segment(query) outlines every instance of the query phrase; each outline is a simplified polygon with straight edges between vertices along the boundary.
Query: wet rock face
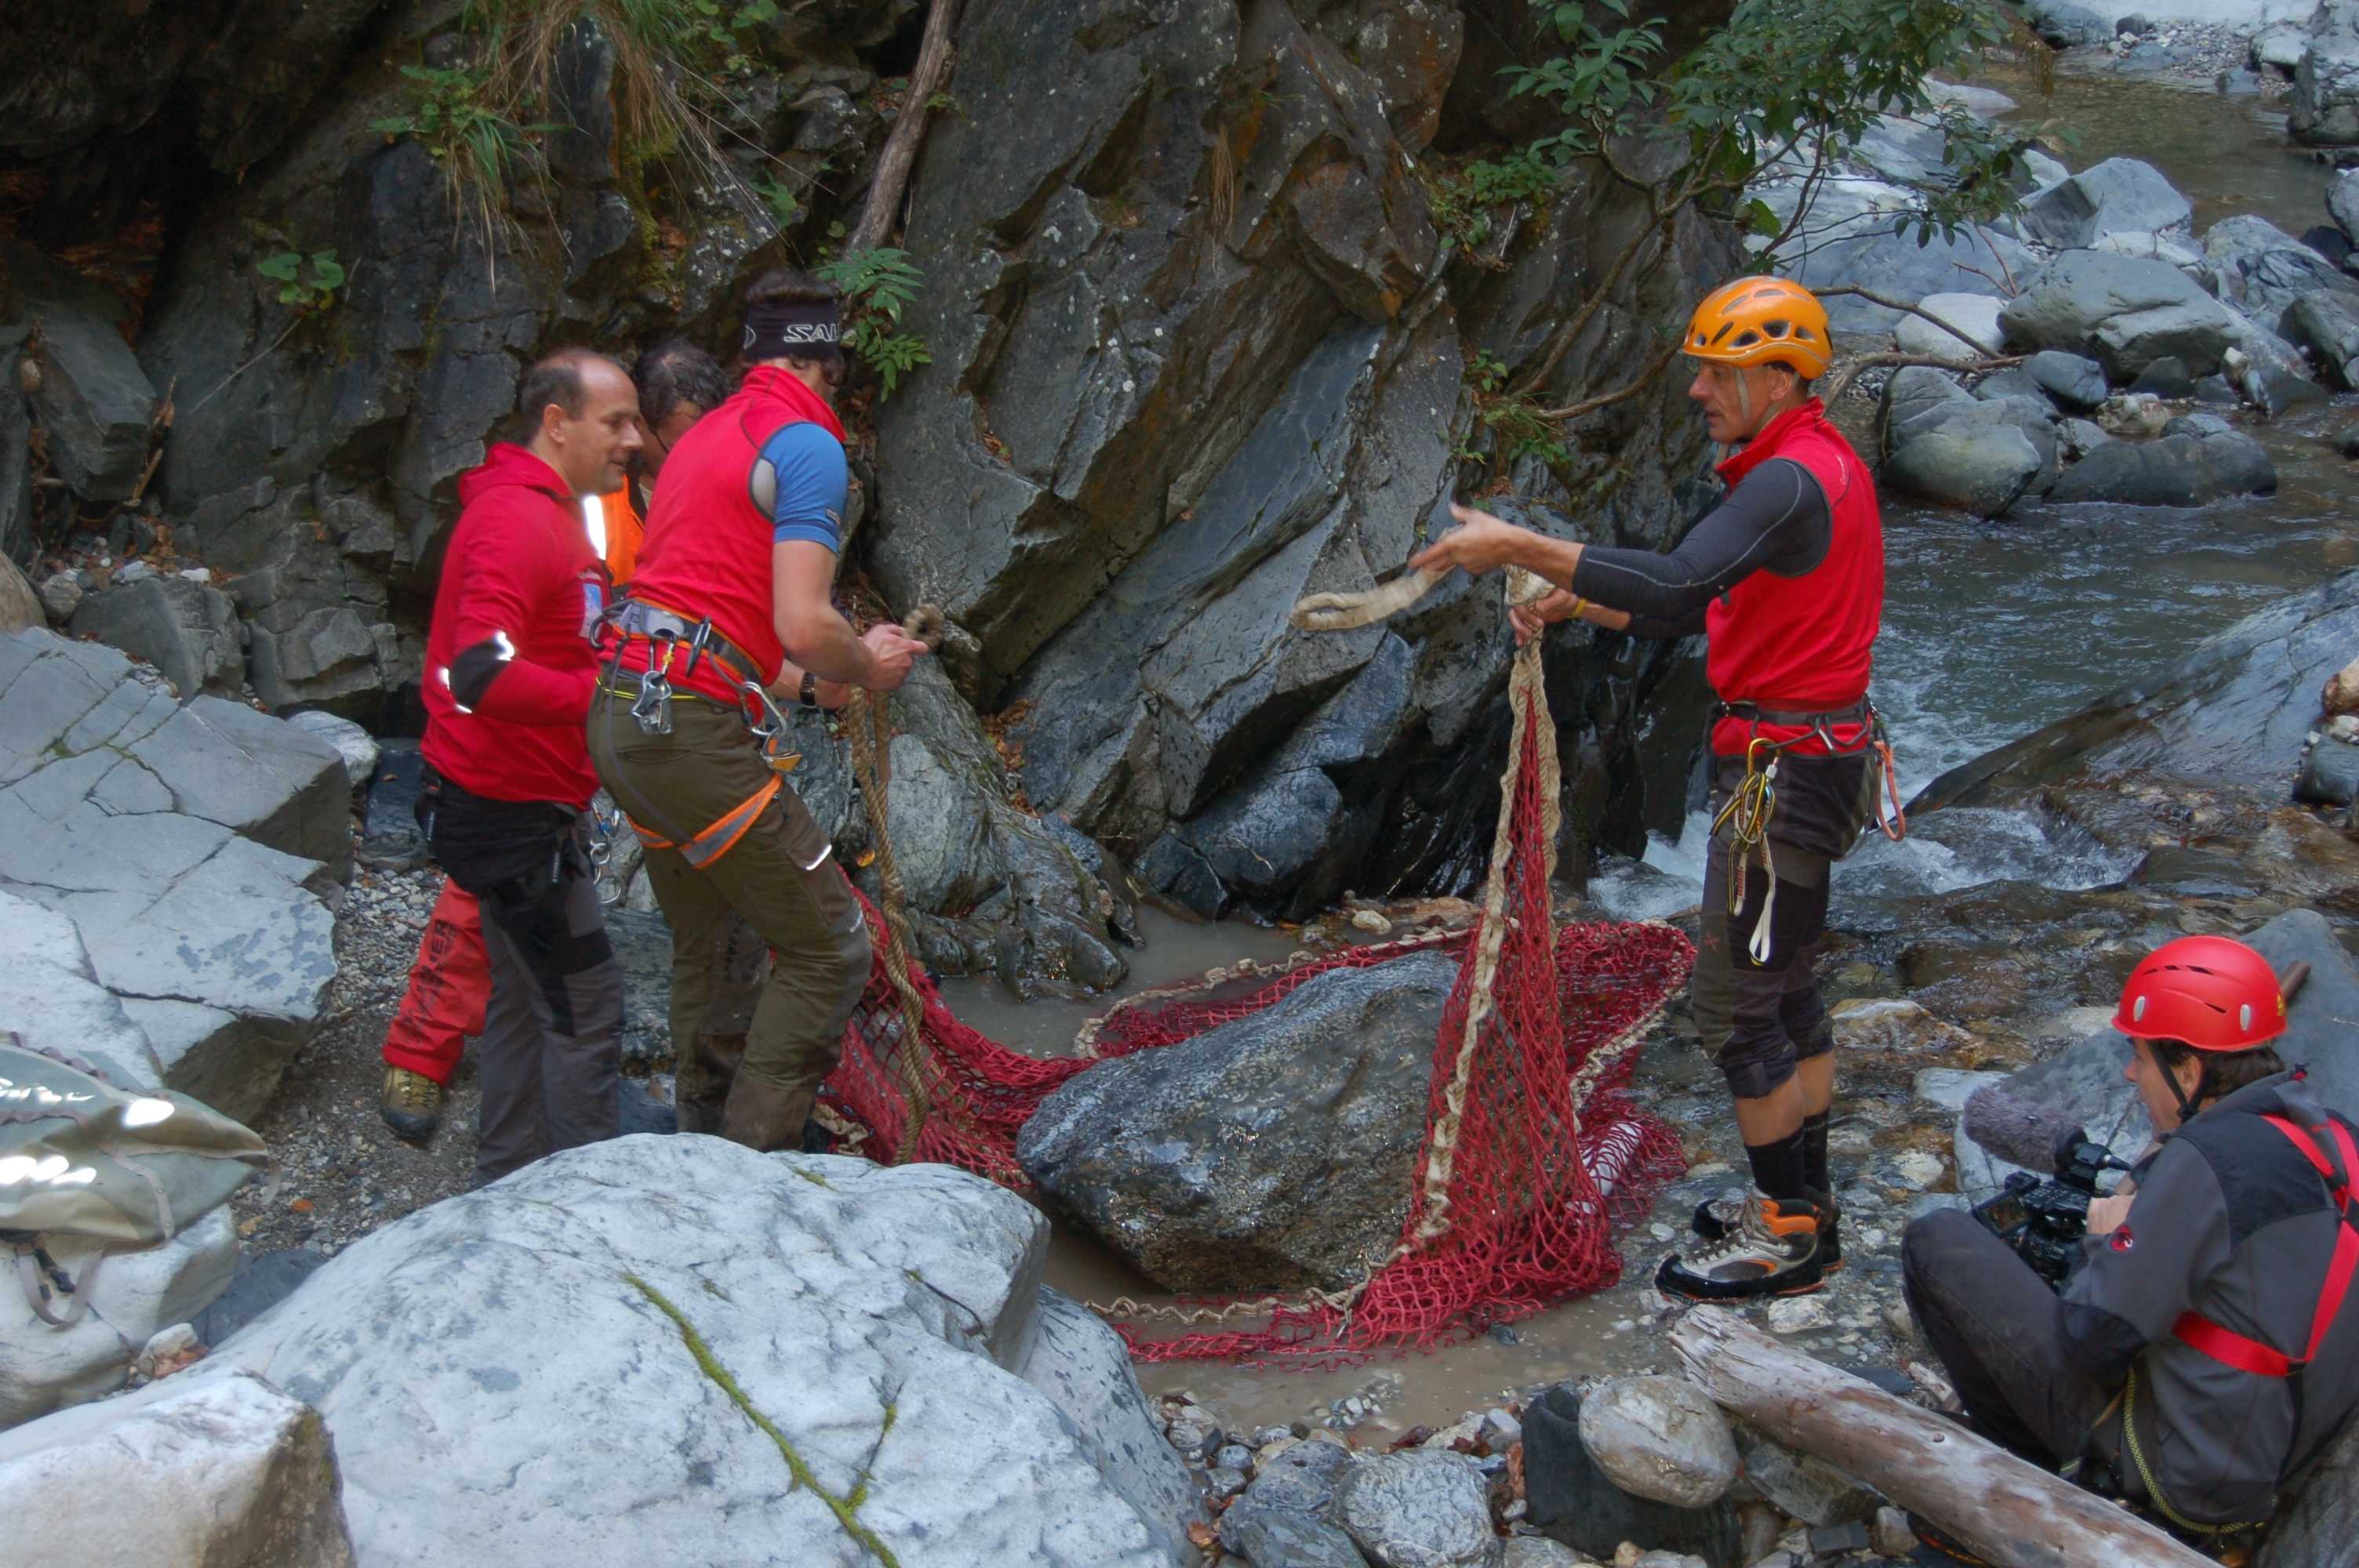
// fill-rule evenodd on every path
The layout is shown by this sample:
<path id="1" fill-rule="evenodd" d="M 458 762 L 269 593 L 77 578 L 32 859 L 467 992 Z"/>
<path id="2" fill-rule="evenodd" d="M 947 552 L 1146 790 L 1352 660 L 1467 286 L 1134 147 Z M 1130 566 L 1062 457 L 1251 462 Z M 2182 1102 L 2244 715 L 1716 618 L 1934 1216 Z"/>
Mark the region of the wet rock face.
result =
<path id="1" fill-rule="evenodd" d="M 1427 953 L 1365 968 L 1336 970 L 1306 983 L 1276 1006 L 1181 1044 L 1105 1062 L 1079 1076 L 1042 1104 L 1018 1137 L 1017 1157 L 1040 1190 L 1135 1267 L 1171 1291 L 1343 1288 L 1357 1282 L 1398 1238 L 1424 1124 L 1437 1030 L 1457 968 L 1451 957 Z"/>
<path id="2" fill-rule="evenodd" d="M 1409 624 L 1332 635 L 1292 632 L 1283 612 L 1303 592 L 1364 587 L 1443 524 L 1471 344 L 1518 362 L 1543 341 L 1583 257 L 1611 254 L 1635 213 L 1576 173 L 1544 216 L 1524 216 L 1502 275 L 1447 266 L 1416 170 L 1460 62 L 1459 16 L 1445 6 L 1389 3 L 1332 15 L 1273 5 L 1247 15 L 1121 3 L 1097 11 L 1005 3 L 965 11 L 954 88 L 967 114 L 934 127 L 919 176 L 907 243 L 934 268 L 910 319 L 937 362 L 882 410 L 875 569 L 895 600 L 933 598 L 978 642 L 970 693 L 984 708 L 1020 702 L 1025 795 L 1134 858 L 1146 880 L 1208 914 L 1239 901 L 1292 909 L 1330 897 L 1364 871 L 1431 877 L 1450 863 L 1471 803 L 1447 803 L 1440 825 L 1389 831 L 1430 808 L 1401 778 L 1496 737 L 1465 722 L 1494 703 L 1506 630 L 1490 593 L 1452 600 Z M 1669 487 L 1701 455 L 1684 422 L 1655 396 L 1638 399 L 1620 437 L 1633 471 L 1627 500 L 1581 525 L 1597 535 L 1661 537 Z M 1634 691 L 1583 669 L 1603 752 L 1624 754 Z M 1668 316 L 1692 280 L 1669 268 L 1646 287 Z M 1610 375 L 1585 350 L 1558 379 Z M 1647 808 L 1625 797 L 1609 831 L 1625 832 Z M 1527 492 L 1562 496 L 1555 480 L 1534 467 Z M 1402 868 L 1402 845 L 1430 849 L 1431 865 Z M 1658 652 L 1636 684 L 1660 679 Z"/>

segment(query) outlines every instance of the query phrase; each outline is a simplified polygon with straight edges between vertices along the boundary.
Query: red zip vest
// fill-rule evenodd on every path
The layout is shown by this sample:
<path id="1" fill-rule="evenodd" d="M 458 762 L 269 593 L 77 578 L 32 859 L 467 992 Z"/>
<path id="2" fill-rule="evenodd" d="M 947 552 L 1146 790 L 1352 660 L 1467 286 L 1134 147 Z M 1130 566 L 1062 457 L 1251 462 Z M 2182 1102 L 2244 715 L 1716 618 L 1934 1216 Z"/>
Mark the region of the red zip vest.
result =
<path id="1" fill-rule="evenodd" d="M 739 391 L 691 427 L 668 456 L 648 514 L 629 597 L 690 621 L 710 619 L 718 633 L 754 661 L 765 685 L 775 682 L 786 654 L 775 631 L 772 554 L 774 522 L 753 500 L 749 481 L 763 448 L 777 432 L 796 422 L 817 423 L 842 443 L 843 427 L 826 402 L 788 372 L 777 366 L 758 366 L 748 373 Z M 741 695 L 713 661 L 700 661 L 693 672 L 683 674 L 684 660 L 675 656 L 669 676 L 675 687 L 734 706 Z M 621 668 L 636 673 L 646 669 L 649 644 L 634 637 L 622 648 Z"/>
<path id="2" fill-rule="evenodd" d="M 1832 536 L 1821 564 L 1799 578 L 1756 570 L 1712 603 L 1706 611 L 1708 680 L 1721 701 L 1779 712 L 1823 713 L 1854 707 L 1866 697 L 1884 593 L 1885 566 L 1880 517 L 1871 474 L 1843 435 L 1825 419 L 1821 403 L 1814 399 L 1777 417 L 1716 471 L 1732 488 L 1762 462 L 1779 458 L 1798 462 L 1818 481 L 1830 507 Z M 1712 744 L 1718 754 L 1742 755 L 1755 734 L 1775 741 L 1791 740 L 1808 731 L 1731 716 L 1715 725 Z M 1831 727 L 1839 749 L 1848 752 L 1867 741 L 1864 724 Z M 1789 755 L 1828 755 L 1831 748 L 1814 737 L 1790 747 Z"/>

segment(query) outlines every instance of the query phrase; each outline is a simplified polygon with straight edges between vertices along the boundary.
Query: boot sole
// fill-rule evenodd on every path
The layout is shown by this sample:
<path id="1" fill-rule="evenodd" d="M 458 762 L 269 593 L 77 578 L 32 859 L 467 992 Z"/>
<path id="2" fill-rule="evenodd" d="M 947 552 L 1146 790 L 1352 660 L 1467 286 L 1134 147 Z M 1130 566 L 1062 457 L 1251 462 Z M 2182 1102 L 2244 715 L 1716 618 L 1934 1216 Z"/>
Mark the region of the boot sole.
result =
<path id="1" fill-rule="evenodd" d="M 1662 1294 L 1695 1303 L 1716 1303 L 1804 1295 L 1819 1292 L 1825 1285 L 1823 1270 L 1810 1273 L 1808 1278 L 1777 1286 L 1735 1283 L 1718 1285 L 1701 1282 L 1692 1285 L 1672 1282 L 1669 1277 L 1672 1260 L 1667 1259 L 1657 1273 L 1654 1285 Z M 1765 1276 L 1767 1280 L 1781 1276 Z"/>
<path id="2" fill-rule="evenodd" d="M 395 1134 L 405 1141 L 423 1145 L 429 1141 L 439 1129 L 439 1117 L 428 1117 L 397 1111 L 380 1106 L 380 1117 Z"/>

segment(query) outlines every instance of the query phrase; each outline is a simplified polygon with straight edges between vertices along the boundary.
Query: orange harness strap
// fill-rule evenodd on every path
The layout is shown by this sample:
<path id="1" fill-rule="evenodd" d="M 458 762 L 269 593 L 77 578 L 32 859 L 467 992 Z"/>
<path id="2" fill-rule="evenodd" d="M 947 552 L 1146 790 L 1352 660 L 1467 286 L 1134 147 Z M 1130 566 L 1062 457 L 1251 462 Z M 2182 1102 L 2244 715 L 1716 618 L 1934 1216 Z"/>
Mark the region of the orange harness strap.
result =
<path id="1" fill-rule="evenodd" d="M 785 781 L 775 774 L 762 787 L 682 844 L 661 838 L 633 817 L 630 822 L 644 844 L 653 849 L 678 849 L 694 869 L 707 869 L 734 849 L 775 797 Z"/>

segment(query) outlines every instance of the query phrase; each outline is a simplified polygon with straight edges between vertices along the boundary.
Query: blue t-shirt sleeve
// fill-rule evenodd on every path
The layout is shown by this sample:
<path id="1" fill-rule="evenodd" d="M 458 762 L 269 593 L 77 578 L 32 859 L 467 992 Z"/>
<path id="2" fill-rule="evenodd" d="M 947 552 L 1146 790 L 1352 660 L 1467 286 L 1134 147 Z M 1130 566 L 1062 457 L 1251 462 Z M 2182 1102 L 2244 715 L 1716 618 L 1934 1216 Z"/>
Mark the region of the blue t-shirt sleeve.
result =
<path id="1" fill-rule="evenodd" d="M 842 524 L 848 495 L 848 471 L 843 448 L 821 425 L 799 421 L 777 431 L 764 447 L 760 457 L 771 466 L 777 480 L 772 516 L 775 541 L 810 540 L 841 551 Z"/>

